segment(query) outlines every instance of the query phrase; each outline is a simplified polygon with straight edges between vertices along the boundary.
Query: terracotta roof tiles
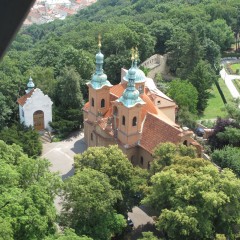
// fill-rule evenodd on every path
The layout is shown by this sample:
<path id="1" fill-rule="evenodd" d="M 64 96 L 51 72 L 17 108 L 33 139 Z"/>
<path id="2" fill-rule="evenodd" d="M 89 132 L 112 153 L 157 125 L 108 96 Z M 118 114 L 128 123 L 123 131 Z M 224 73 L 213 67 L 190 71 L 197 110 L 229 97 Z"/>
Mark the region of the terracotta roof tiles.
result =
<path id="1" fill-rule="evenodd" d="M 181 138 L 179 135 L 182 131 L 174 126 L 169 124 L 163 120 L 159 117 L 150 113 L 147 113 L 146 116 L 143 126 L 142 134 L 140 142 L 140 146 L 152 154 L 154 149 L 158 144 L 167 142 L 178 143 L 180 142 Z"/>
<path id="2" fill-rule="evenodd" d="M 35 89 L 32 89 L 30 92 L 21 97 L 17 99 L 18 104 L 20 104 L 22 106 L 26 103 L 27 99 L 31 97 Z"/>

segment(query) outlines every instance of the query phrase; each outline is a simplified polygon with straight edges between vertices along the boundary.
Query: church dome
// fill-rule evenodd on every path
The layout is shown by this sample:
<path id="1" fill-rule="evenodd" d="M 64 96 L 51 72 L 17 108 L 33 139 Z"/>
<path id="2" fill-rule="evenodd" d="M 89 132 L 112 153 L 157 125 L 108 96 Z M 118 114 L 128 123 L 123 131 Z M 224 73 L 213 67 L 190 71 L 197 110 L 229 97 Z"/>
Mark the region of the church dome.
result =
<path id="1" fill-rule="evenodd" d="M 30 76 L 29 81 L 27 84 L 27 87 L 32 89 L 33 87 L 34 89 L 35 85 L 33 82 L 32 78 Z"/>
<path id="2" fill-rule="evenodd" d="M 146 81 L 146 77 L 143 71 L 141 70 L 136 66 L 134 66 L 135 70 L 136 70 L 135 77 L 135 83 L 142 83 Z M 130 69 L 129 69 L 125 77 L 124 78 L 125 81 L 129 81 L 129 73 Z"/>
<path id="3" fill-rule="evenodd" d="M 99 51 L 96 55 L 96 63 L 101 63 L 99 64 L 103 63 L 104 57 L 104 55 Z"/>

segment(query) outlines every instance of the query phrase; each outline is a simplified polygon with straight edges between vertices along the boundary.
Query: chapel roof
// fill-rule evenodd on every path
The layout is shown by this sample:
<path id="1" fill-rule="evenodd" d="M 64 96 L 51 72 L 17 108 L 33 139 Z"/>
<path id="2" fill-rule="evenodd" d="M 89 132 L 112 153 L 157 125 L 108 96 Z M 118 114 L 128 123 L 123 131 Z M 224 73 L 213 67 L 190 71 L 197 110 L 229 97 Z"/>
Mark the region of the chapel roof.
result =
<path id="1" fill-rule="evenodd" d="M 31 97 L 35 89 L 32 89 L 31 91 L 21 97 L 17 99 L 18 104 L 20 104 L 22 106 L 26 103 L 27 99 Z"/>

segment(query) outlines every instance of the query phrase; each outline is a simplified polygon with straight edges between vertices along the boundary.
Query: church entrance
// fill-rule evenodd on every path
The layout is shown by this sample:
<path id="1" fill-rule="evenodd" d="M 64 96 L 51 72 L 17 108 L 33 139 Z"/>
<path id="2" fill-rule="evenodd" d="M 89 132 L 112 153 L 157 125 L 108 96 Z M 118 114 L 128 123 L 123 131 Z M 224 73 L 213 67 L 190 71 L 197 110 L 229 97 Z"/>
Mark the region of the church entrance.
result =
<path id="1" fill-rule="evenodd" d="M 33 117 L 33 121 L 35 131 L 36 130 L 43 130 L 44 128 L 44 112 L 40 110 L 39 110 L 35 112 L 34 111 Z"/>

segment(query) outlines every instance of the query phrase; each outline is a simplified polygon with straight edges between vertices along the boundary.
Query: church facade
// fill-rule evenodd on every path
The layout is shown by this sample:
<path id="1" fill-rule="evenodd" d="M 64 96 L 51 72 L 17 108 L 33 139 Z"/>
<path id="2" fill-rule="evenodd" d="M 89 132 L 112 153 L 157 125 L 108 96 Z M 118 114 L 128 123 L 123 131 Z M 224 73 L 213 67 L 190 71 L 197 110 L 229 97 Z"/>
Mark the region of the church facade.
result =
<path id="1" fill-rule="evenodd" d="M 48 95 L 46 95 L 38 88 L 34 88 L 35 86 L 33 82 L 31 76 L 27 85 L 28 89 L 26 90 L 26 94 L 19 98 L 17 101 L 19 105 L 19 110 L 20 122 L 29 127 L 30 126 L 34 127 L 35 130 L 40 131 L 45 130 L 43 129 L 51 130 L 51 127 L 49 126 L 49 122 L 52 122 L 52 106 L 53 102 L 51 100 Z"/>
<path id="2" fill-rule="evenodd" d="M 153 158 L 152 155 L 155 147 L 161 143 L 170 142 L 178 144 L 192 145 L 196 147 L 198 155 L 201 156 L 202 148 L 192 137 L 192 131 L 184 130 L 175 122 L 175 115 L 177 107 L 174 101 L 159 90 L 152 79 L 146 77 L 144 73 L 137 67 L 137 52 L 133 53 L 132 58 L 132 67 L 128 70 L 122 68 L 121 81 L 118 85 L 111 85 L 103 71 L 103 65 L 104 57 L 100 50 L 96 55 L 96 71 L 93 75 L 91 80 L 87 83 L 89 90 L 89 102 L 86 103 L 83 109 L 84 113 L 84 135 L 85 141 L 88 147 L 97 146 L 108 146 L 113 144 L 117 144 L 127 156 L 133 165 L 138 165 L 143 168 L 149 168 L 151 162 Z"/>

